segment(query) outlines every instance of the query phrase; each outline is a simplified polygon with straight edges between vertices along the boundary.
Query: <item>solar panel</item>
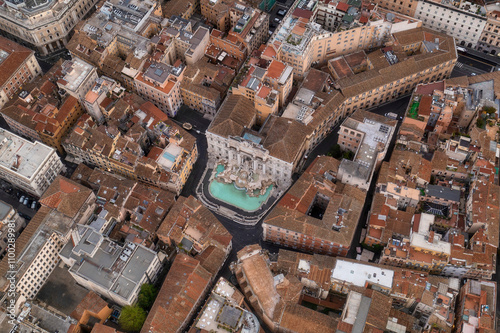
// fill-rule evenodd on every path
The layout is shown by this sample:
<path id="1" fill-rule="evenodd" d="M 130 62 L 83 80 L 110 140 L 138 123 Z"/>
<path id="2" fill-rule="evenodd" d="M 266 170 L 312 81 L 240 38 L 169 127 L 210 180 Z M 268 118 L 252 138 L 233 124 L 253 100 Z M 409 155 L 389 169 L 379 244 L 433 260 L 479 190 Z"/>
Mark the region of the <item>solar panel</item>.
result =
<path id="1" fill-rule="evenodd" d="M 155 68 L 154 74 L 158 76 L 161 76 L 163 74 L 163 70 L 158 68 L 156 70 Z"/>

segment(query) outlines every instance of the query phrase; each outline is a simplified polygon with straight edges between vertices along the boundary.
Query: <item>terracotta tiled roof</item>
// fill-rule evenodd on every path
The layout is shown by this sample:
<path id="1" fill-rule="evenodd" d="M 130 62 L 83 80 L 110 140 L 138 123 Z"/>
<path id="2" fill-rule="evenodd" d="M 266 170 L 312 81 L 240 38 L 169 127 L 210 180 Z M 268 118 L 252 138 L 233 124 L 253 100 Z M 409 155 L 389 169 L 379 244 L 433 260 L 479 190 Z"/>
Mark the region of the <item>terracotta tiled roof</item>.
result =
<path id="1" fill-rule="evenodd" d="M 107 302 L 105 301 L 94 292 L 90 291 L 85 297 L 78 305 L 74 311 L 69 315 L 75 319 L 81 324 L 85 325 L 90 319 L 90 317 L 94 317 L 103 322 L 108 318 L 112 311 Z"/>
<path id="2" fill-rule="evenodd" d="M 58 176 L 45 192 L 40 199 L 40 203 L 44 206 L 57 210 L 70 218 L 74 218 L 88 199 L 92 194 L 92 190 L 62 176 Z"/>
<path id="3" fill-rule="evenodd" d="M 7 58 L 3 60 L 0 64 L 0 87 L 3 87 L 8 80 L 18 69 L 18 68 L 35 52 L 4 37 L 0 37 L 0 49 L 8 53 Z"/>
<path id="4" fill-rule="evenodd" d="M 123 333 L 111 327 L 98 323 L 96 323 L 93 328 L 91 332 L 92 333 Z"/>
<path id="5" fill-rule="evenodd" d="M 220 108 L 215 119 L 212 122 L 208 130 L 210 132 L 223 137 L 234 136 L 239 136 L 242 134 L 244 127 L 251 127 L 256 116 L 256 111 L 254 107 L 254 103 L 250 100 L 243 96 L 235 95 L 229 95 Z"/>
<path id="6" fill-rule="evenodd" d="M 265 219 L 264 223 L 285 229 L 339 244 L 349 247 L 351 244 L 355 229 L 359 219 L 366 194 L 365 192 L 352 186 L 338 183 L 334 184 L 323 178 L 326 172 L 319 169 L 317 174 L 313 174 L 312 170 L 317 171 L 316 167 L 309 172 L 304 173 L 294 185 L 289 190 Z M 325 211 L 323 219 L 314 218 L 305 214 L 317 192 L 329 197 L 330 201 Z M 339 209 L 346 210 L 347 214 L 343 214 L 341 218 L 343 225 L 339 232 L 332 229 L 332 224 L 337 220 Z"/>
<path id="7" fill-rule="evenodd" d="M 211 279 L 212 275 L 201 266 L 199 261 L 180 252 L 176 257 L 168 273 L 160 291 L 150 312 L 142 328 L 141 333 L 162 333 L 179 332 L 188 324 L 197 306 L 206 293 Z"/>
<path id="8" fill-rule="evenodd" d="M 270 155 L 287 162 L 294 163 L 298 161 L 298 155 L 301 155 L 303 151 L 303 146 L 306 140 L 306 138 L 310 133 L 310 129 L 306 126 L 298 121 L 276 116 L 272 116 L 266 123 L 265 127 L 261 131 L 261 133 L 267 133 L 263 142 L 264 147 L 269 150 Z"/>

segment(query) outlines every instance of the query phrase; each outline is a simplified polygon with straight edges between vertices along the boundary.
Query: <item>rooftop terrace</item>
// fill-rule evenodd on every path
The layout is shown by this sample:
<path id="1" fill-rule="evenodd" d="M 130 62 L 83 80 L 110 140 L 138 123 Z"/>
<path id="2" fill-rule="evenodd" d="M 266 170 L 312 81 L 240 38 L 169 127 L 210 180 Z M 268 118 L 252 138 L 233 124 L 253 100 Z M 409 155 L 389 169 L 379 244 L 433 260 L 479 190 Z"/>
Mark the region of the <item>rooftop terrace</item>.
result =
<path id="1" fill-rule="evenodd" d="M 23 177 L 30 179 L 55 150 L 47 146 L 42 143 L 37 141 L 33 143 L 5 130 L 0 129 L 0 166 L 18 174 Z"/>

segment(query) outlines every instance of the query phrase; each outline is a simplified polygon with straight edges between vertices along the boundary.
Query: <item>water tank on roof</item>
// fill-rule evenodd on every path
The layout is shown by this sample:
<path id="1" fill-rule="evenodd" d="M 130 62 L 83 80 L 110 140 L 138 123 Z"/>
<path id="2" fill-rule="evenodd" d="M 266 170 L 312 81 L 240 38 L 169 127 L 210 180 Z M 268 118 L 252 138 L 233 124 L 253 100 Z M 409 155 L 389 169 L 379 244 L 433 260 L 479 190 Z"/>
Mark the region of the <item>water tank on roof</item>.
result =
<path id="1" fill-rule="evenodd" d="M 393 22 L 392 21 L 394 20 L 395 16 L 395 14 L 393 13 L 387 13 L 386 16 L 387 21 Z"/>

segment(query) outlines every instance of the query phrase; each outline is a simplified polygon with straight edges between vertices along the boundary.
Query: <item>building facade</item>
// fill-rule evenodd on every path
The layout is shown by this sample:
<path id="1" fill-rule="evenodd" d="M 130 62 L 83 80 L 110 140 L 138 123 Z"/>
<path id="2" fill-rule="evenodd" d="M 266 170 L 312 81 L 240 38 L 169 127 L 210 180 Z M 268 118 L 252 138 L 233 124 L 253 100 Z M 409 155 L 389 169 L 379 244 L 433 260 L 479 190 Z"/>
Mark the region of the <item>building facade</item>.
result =
<path id="1" fill-rule="evenodd" d="M 9 182 L 14 186 L 35 196 L 40 197 L 60 172 L 63 171 L 64 167 L 55 149 L 49 147 L 42 143 L 38 142 L 32 143 L 12 133 L 5 130 L 0 130 L 0 154 L 1 158 L 0 169 L 0 177 Z"/>
<path id="2" fill-rule="evenodd" d="M 135 77 L 134 82 L 135 89 L 140 96 L 150 101 L 160 109 L 171 117 L 175 117 L 179 108 L 182 104 L 182 98 L 180 90 L 181 83 L 185 67 L 180 61 L 172 66 L 161 63 L 153 63 L 141 73 L 140 73 Z"/>
<path id="3" fill-rule="evenodd" d="M 491 3 L 486 5 L 487 13 L 487 20 L 483 30 L 482 31 L 478 45 L 478 50 L 482 50 L 494 55 L 500 51 L 500 4 L 495 3 Z"/>
<path id="4" fill-rule="evenodd" d="M 23 1 L 12 1 L 4 2 L 0 7 L 0 30 L 3 35 L 35 50 L 40 56 L 46 56 L 61 50 L 66 46 L 71 36 L 73 29 L 77 23 L 83 19 L 87 14 L 93 10 L 98 1 L 94 0 L 72 0 L 60 5 L 59 2 L 50 0 L 41 5 L 34 3 Z"/>
<path id="5" fill-rule="evenodd" d="M 456 38 L 457 44 L 469 47 L 477 47 L 480 37 L 487 22 L 484 7 L 475 5 L 468 8 L 464 2 L 458 2 L 459 6 L 451 5 L 446 5 L 436 1 L 428 0 L 418 1 L 415 13 L 415 18 L 422 20 L 423 27 L 424 26 L 437 31 L 445 33 Z"/>
<path id="6" fill-rule="evenodd" d="M 40 67 L 33 51 L 22 46 L 4 37 L 0 37 L 0 71 L 2 74 L 0 81 L 0 108 L 2 108 L 14 95 L 21 87 L 35 79 L 35 78 L 43 72 Z"/>

